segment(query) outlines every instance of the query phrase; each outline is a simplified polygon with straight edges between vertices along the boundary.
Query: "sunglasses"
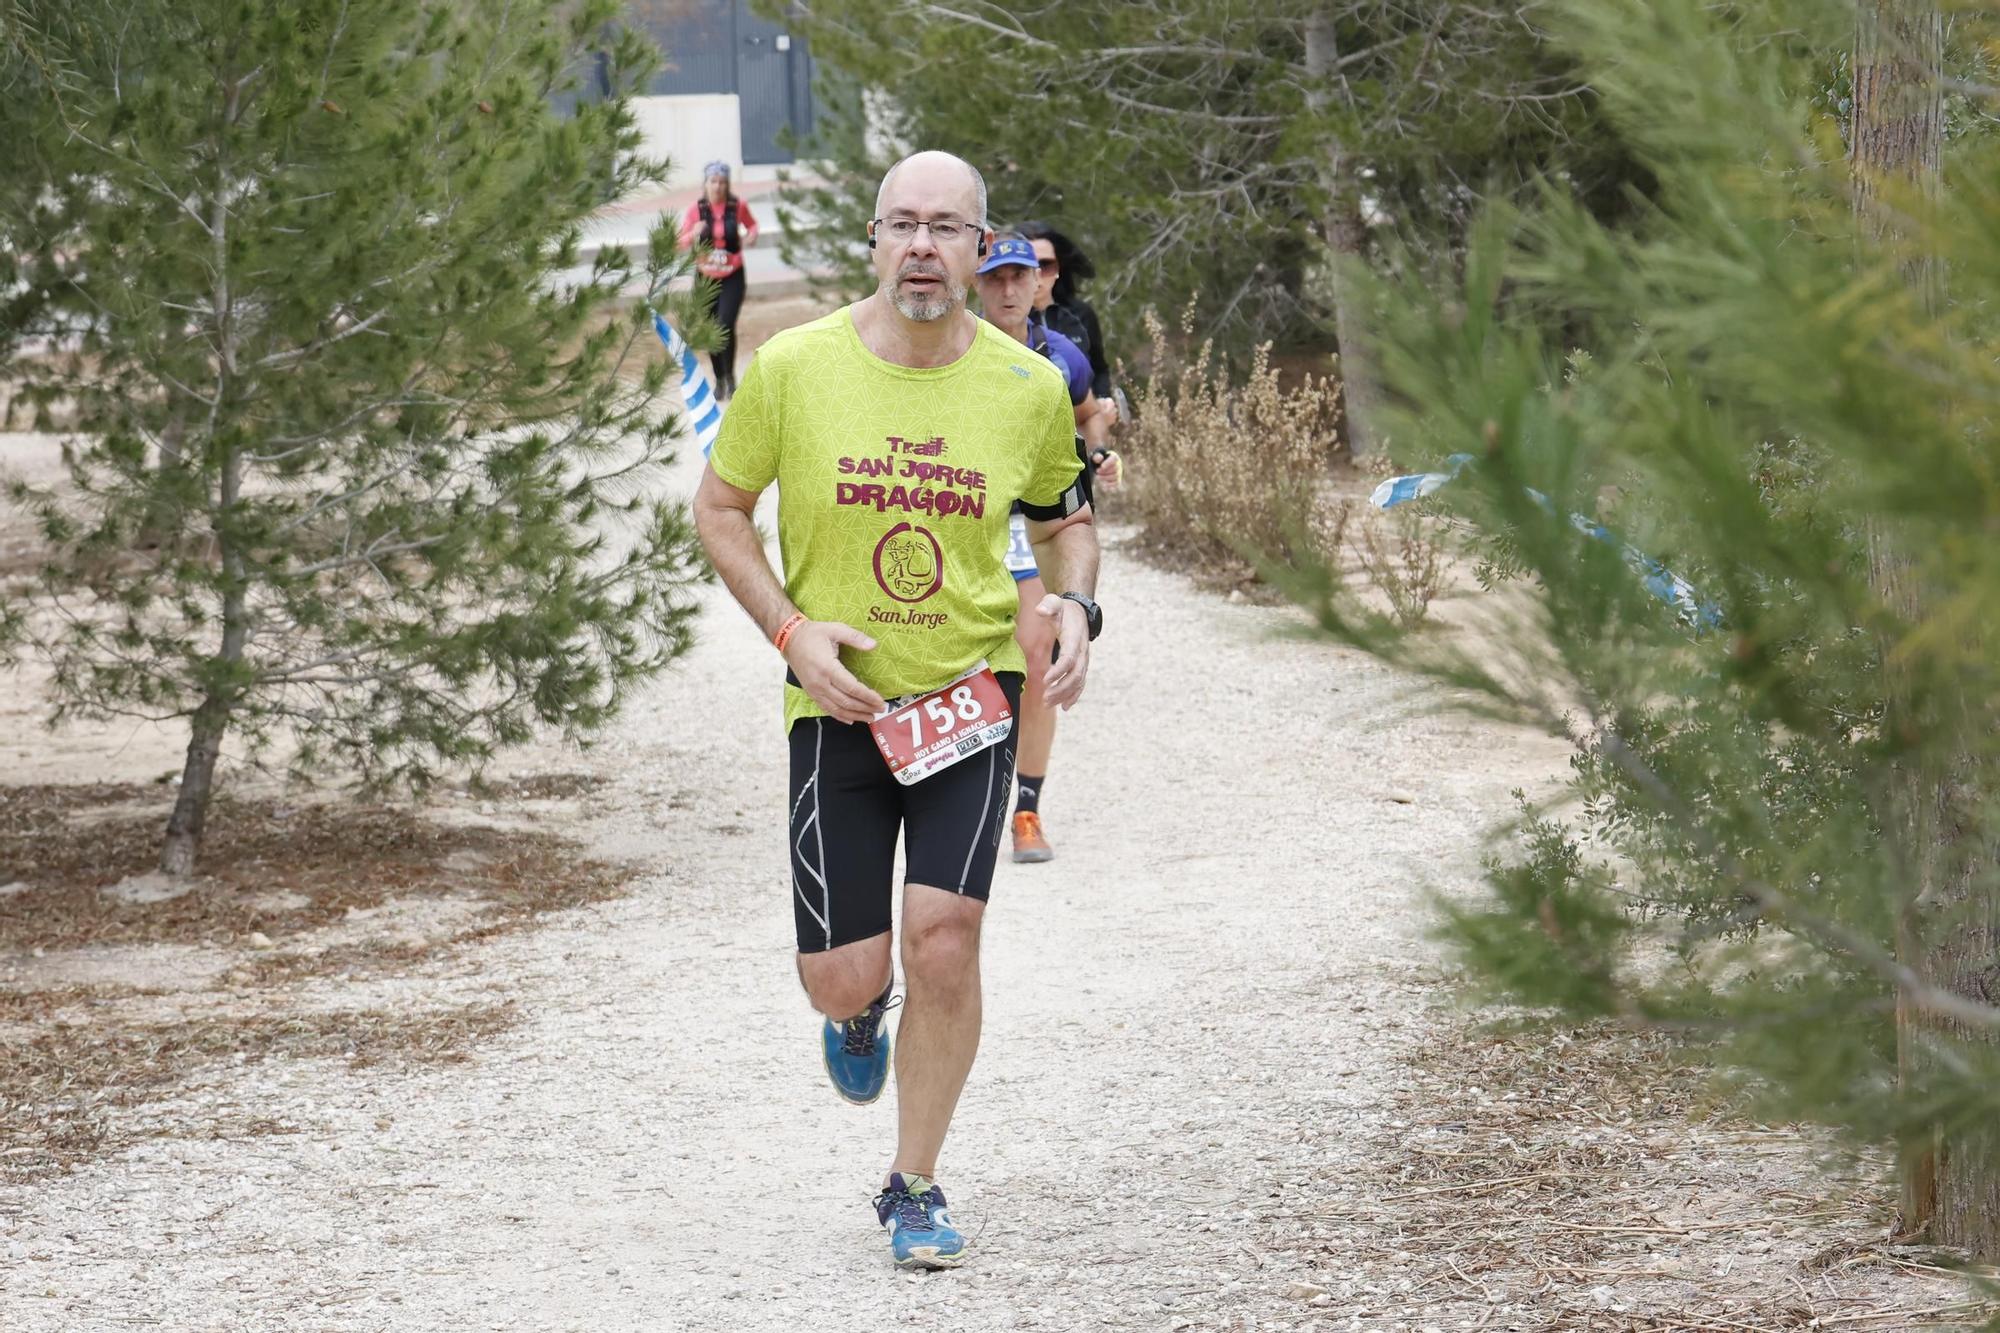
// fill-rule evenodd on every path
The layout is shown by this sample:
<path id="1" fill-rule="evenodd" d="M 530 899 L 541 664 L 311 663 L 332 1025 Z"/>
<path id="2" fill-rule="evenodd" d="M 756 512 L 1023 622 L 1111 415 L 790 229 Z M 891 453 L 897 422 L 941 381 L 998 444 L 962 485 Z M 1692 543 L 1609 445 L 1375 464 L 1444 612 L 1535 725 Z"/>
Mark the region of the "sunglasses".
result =
<path id="1" fill-rule="evenodd" d="M 1041 258 L 1038 261 L 1040 269 L 1045 272 L 1057 271 L 1059 268 L 1059 260 L 1053 257 Z"/>

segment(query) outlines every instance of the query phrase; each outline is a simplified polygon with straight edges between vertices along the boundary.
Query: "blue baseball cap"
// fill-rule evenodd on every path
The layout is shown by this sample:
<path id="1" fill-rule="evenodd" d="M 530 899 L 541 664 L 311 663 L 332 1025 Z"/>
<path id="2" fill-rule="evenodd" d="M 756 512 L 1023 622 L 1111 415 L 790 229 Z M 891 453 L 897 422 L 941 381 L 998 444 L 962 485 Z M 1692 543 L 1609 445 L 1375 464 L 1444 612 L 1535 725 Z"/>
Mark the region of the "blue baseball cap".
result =
<path id="1" fill-rule="evenodd" d="M 1015 238 L 997 240 L 987 257 L 977 270 L 978 274 L 985 274 L 1004 266 L 1014 266 L 1039 267 L 1039 259 L 1031 243 L 1027 240 Z"/>

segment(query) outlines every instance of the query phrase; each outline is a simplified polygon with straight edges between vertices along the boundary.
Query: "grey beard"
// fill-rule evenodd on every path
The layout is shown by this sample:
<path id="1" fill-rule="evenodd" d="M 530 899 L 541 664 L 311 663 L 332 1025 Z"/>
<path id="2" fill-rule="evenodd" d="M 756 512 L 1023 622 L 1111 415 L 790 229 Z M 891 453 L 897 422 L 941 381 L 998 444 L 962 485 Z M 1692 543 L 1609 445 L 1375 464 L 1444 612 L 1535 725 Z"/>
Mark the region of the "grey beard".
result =
<path id="1" fill-rule="evenodd" d="M 943 289 L 929 297 L 903 293 L 896 278 L 885 283 L 885 289 L 893 305 L 901 314 L 915 322 L 933 322 L 944 317 L 963 305 L 966 298 L 966 288 L 945 277 Z"/>

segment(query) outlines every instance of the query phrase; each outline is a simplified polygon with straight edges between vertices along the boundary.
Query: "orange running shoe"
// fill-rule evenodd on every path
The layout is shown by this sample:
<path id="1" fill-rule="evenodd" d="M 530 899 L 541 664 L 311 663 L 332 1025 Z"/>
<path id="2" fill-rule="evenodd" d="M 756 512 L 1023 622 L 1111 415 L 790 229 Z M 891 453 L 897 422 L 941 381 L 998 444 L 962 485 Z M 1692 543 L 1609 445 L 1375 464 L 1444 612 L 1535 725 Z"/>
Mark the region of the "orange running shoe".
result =
<path id="1" fill-rule="evenodd" d="M 1044 834 L 1038 812 L 1022 811 L 1014 814 L 1012 826 L 1013 851 L 1012 860 L 1017 863 L 1038 863 L 1053 860 L 1054 852 Z"/>

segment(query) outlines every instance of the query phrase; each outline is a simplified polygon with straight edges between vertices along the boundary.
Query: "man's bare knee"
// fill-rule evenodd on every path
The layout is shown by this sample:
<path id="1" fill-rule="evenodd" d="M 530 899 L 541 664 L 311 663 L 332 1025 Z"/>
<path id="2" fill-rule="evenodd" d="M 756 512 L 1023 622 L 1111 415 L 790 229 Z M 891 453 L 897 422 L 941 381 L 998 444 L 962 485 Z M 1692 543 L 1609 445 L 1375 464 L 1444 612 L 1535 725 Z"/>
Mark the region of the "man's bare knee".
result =
<path id="1" fill-rule="evenodd" d="M 880 980 L 870 983 L 849 977 L 815 978 L 808 972 L 801 974 L 809 999 L 817 1011 L 836 1022 L 842 1022 L 857 1016 L 880 996 L 884 985 Z"/>
<path id="2" fill-rule="evenodd" d="M 976 918 L 957 918 L 930 921 L 906 930 L 903 942 L 904 969 L 912 984 L 929 988 L 952 988 L 965 984 L 976 976 L 979 942 L 979 924 Z"/>
<path id="3" fill-rule="evenodd" d="M 798 955 L 798 968 L 801 981 L 815 1009 L 837 1023 L 857 1016 L 881 995 L 889 979 L 890 938 L 886 935 L 820 953 Z"/>

